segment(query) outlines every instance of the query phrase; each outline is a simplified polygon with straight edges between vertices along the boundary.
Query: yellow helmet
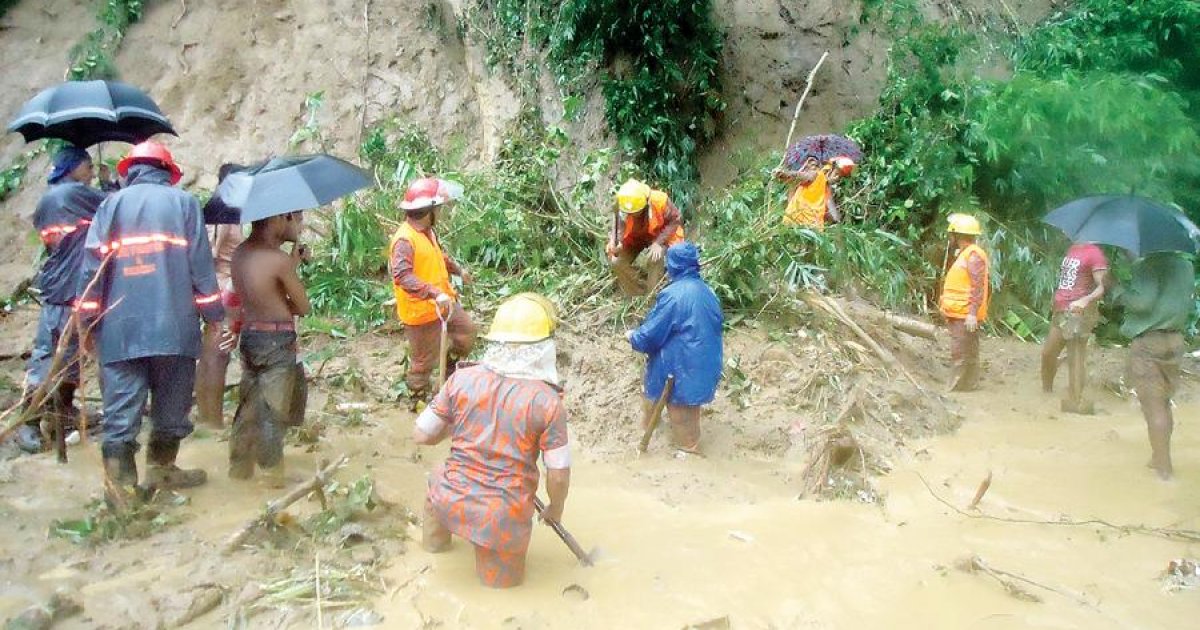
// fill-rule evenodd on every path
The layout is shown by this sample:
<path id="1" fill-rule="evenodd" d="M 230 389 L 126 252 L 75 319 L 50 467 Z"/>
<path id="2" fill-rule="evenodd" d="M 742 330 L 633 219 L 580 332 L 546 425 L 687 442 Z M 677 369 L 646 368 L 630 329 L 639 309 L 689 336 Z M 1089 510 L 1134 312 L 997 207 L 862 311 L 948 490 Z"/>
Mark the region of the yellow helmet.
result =
<path id="1" fill-rule="evenodd" d="M 622 185 L 619 190 L 617 196 L 617 203 L 622 213 L 629 214 L 637 213 L 641 211 L 646 207 L 648 199 L 651 193 L 651 188 L 646 184 L 638 180 L 631 178 Z"/>
<path id="2" fill-rule="evenodd" d="M 486 340 L 508 343 L 531 343 L 545 340 L 553 334 L 555 326 L 555 310 L 553 304 L 541 295 L 530 293 L 522 293 L 507 299 L 498 307 L 489 331 L 485 336 Z"/>
<path id="3" fill-rule="evenodd" d="M 982 231 L 979 221 L 972 215 L 961 213 L 952 213 L 947 217 L 948 223 L 947 233 L 951 233 L 976 236 L 980 235 Z"/>

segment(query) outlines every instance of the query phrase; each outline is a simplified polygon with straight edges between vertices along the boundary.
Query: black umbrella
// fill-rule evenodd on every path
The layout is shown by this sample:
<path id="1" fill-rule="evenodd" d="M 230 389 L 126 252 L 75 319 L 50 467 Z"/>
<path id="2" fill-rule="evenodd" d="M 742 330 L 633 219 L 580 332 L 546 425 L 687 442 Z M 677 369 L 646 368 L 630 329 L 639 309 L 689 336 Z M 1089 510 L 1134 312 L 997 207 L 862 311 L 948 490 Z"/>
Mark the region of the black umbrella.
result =
<path id="1" fill-rule="evenodd" d="M 1096 196 L 1079 199 L 1057 208 L 1044 217 L 1043 221 L 1060 229 L 1075 242 L 1091 242 L 1116 246 L 1129 251 L 1139 257 L 1152 253 L 1174 251 L 1195 254 L 1196 245 L 1176 210 L 1150 199 L 1129 195 L 1117 196 Z"/>
<path id="2" fill-rule="evenodd" d="M 137 144 L 158 133 L 176 134 L 171 124 L 151 98 L 136 87 L 124 83 L 97 80 L 93 81 L 70 81 L 42 91 L 25 103 L 18 114 L 8 125 L 8 131 L 22 133 L 27 143 L 39 139 L 58 138 L 82 148 L 102 142 L 113 141 Z"/>
<path id="3" fill-rule="evenodd" d="M 222 216 L 225 220 L 208 222 L 213 223 L 247 223 L 294 211 L 316 208 L 375 183 L 369 173 L 350 163 L 328 155 L 320 154 L 304 156 L 286 156 L 274 158 L 259 166 L 231 174 L 219 185 L 216 192 L 205 208 L 205 218 Z M 237 211 L 237 220 L 230 220 L 233 208 Z"/>

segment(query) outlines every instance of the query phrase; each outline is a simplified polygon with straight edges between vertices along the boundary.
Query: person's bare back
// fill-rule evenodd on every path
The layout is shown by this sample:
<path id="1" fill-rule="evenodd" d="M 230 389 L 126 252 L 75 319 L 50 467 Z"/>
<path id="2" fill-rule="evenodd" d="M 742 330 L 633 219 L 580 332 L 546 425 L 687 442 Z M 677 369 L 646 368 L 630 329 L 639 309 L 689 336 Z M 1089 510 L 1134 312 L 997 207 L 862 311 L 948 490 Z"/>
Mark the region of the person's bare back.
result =
<path id="1" fill-rule="evenodd" d="M 294 254 L 289 254 L 280 249 L 283 234 L 272 233 L 271 226 L 265 226 L 261 233 L 256 229 L 247 240 L 240 244 L 233 254 L 232 263 L 232 273 L 234 289 L 242 301 L 242 319 L 243 323 L 262 322 L 292 322 L 294 317 L 307 314 L 310 307 L 306 293 L 298 274 L 297 266 L 300 260 L 299 245 L 293 245 Z M 276 216 L 272 221 L 282 219 Z"/>

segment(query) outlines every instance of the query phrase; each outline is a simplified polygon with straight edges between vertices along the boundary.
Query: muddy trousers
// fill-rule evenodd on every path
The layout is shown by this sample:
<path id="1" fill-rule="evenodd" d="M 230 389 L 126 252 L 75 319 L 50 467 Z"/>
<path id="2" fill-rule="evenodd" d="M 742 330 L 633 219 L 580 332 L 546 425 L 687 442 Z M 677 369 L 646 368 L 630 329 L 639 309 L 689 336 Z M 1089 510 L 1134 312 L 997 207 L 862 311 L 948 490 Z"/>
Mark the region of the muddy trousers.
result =
<path id="1" fill-rule="evenodd" d="M 426 324 L 404 326 L 409 348 L 409 367 L 406 377 L 406 383 L 413 399 L 422 399 L 430 394 L 431 373 L 438 364 L 440 348 L 441 322 L 437 320 Z M 467 312 L 459 304 L 455 303 L 447 321 L 447 332 L 450 345 L 447 366 L 448 371 L 452 371 L 454 363 L 453 358 L 464 358 L 471 352 L 476 339 L 477 329 Z"/>
<path id="2" fill-rule="evenodd" d="M 1185 344 L 1182 334 L 1172 331 L 1150 331 L 1136 337 L 1130 344 L 1128 372 L 1146 422 L 1152 453 L 1150 465 L 1162 477 L 1169 478 L 1173 473 L 1170 449 L 1170 441 L 1173 431 L 1173 413 L 1171 407 L 1171 400 L 1178 383 Z"/>
<path id="3" fill-rule="evenodd" d="M 1064 409 L 1076 412 L 1090 411 L 1091 403 L 1085 404 L 1083 395 L 1086 382 L 1086 359 L 1088 340 L 1098 321 L 1098 309 L 1093 306 L 1080 313 L 1058 312 L 1053 315 L 1051 327 L 1042 347 L 1040 368 L 1043 391 L 1048 393 L 1053 390 L 1053 385 L 1058 369 L 1060 355 L 1066 347 L 1069 382 L 1067 395 L 1064 401 Z"/>
<path id="4" fill-rule="evenodd" d="M 946 323 L 950 338 L 950 350 L 952 365 L 952 376 L 950 386 L 951 391 L 973 391 L 978 388 L 981 371 L 980 364 L 980 354 L 979 331 L 971 332 L 966 330 L 965 319 L 947 318 Z"/>
<path id="5" fill-rule="evenodd" d="M 63 382 L 75 384 L 79 381 L 78 339 L 72 338 L 66 347 L 64 356 L 60 366 L 61 374 L 49 374 L 58 344 L 67 327 L 71 313 L 71 306 L 47 303 L 42 305 L 31 355 L 26 367 L 26 388 L 35 389 L 48 379 L 56 380 L 61 376 Z"/>
<path id="6" fill-rule="evenodd" d="M 282 462 L 284 437 L 288 427 L 302 424 L 307 400 L 307 391 L 303 369 L 296 361 L 296 333 L 288 331 L 271 332 L 248 331 L 241 334 L 240 345 L 243 372 L 239 390 L 239 403 L 230 432 L 230 477 L 247 478 L 253 474 L 255 464 L 263 468 L 275 468 Z"/>
<path id="7" fill-rule="evenodd" d="M 127 445 L 137 449 L 137 438 L 141 430 L 143 410 L 149 400 L 152 425 L 151 441 L 176 442 L 191 434 L 193 426 L 188 416 L 191 408 L 196 362 L 194 357 L 170 355 L 139 358 L 105 364 L 101 367 L 102 395 L 104 408 L 103 443 L 106 448 L 116 448 Z"/>
<path id="8" fill-rule="evenodd" d="M 665 253 L 663 258 L 657 261 L 651 261 L 647 258 L 643 263 L 646 273 L 646 277 L 644 283 L 641 277 L 641 271 L 635 263 L 638 256 L 643 250 L 630 251 L 622 248 L 610 263 L 618 285 L 624 295 L 630 297 L 646 295 L 654 291 L 661 281 L 665 273 Z"/>

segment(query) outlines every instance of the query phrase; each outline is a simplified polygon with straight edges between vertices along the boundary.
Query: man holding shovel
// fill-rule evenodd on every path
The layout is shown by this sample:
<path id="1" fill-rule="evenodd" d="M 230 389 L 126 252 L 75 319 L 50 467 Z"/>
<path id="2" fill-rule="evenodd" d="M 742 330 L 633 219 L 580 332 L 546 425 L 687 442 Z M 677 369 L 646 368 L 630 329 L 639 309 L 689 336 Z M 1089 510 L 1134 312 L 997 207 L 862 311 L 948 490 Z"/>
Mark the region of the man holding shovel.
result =
<path id="1" fill-rule="evenodd" d="M 430 375 L 438 357 L 444 328 L 449 344 L 449 352 L 457 357 L 466 357 L 473 348 L 476 336 L 476 326 L 457 300 L 457 294 L 450 281 L 451 274 L 460 276 L 466 284 L 471 276 L 444 252 L 433 230 L 440 210 L 454 200 L 454 191 L 451 183 L 435 178 L 421 178 L 412 183 L 400 205 L 406 214 L 406 220 L 391 238 L 389 266 L 392 277 L 398 318 L 404 325 L 409 348 L 409 366 L 406 378 L 413 411 L 430 396 Z M 448 361 L 451 371 L 455 362 Z"/>
<path id="2" fill-rule="evenodd" d="M 654 306 L 641 326 L 625 335 L 635 351 L 649 355 L 644 379 L 645 403 L 649 409 L 660 397 L 667 397 L 667 410 L 676 447 L 685 453 L 700 454 L 700 408 L 713 400 L 723 365 L 722 311 L 717 297 L 700 276 L 699 252 L 695 245 L 685 242 L 669 249 L 666 258 L 666 272 L 670 283 L 658 294 Z M 645 430 L 657 419 L 647 413 Z M 668 377 L 673 377 L 673 386 L 667 391 Z"/>
<path id="3" fill-rule="evenodd" d="M 522 584 L 539 479 L 537 460 L 540 454 L 546 469 L 549 504 L 540 510 L 543 521 L 556 525 L 562 516 L 570 480 L 570 457 L 565 409 L 557 383 L 556 348 L 552 335 L 555 323 L 548 301 L 535 294 L 520 294 L 502 303 L 485 338 L 492 342 L 479 365 L 465 364 L 453 374 L 417 419 L 412 438 L 420 445 L 434 445 L 449 437 L 451 441 L 449 459 L 430 474 L 425 508 L 422 546 L 433 554 L 449 550 L 452 533 L 474 544 L 477 575 L 484 585 L 498 589 Z"/>

